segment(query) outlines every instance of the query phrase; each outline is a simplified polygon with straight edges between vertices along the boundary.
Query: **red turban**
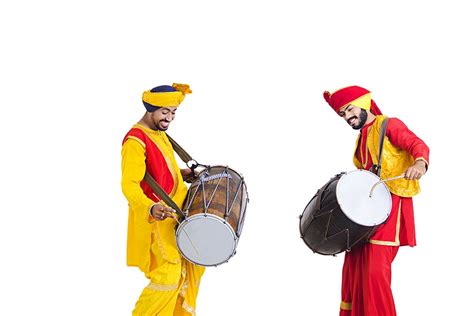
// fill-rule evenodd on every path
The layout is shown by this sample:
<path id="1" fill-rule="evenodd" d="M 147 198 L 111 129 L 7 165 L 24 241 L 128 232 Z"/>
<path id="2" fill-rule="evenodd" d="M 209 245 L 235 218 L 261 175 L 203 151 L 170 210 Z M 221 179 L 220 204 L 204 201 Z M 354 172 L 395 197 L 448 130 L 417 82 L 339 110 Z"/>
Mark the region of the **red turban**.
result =
<path id="1" fill-rule="evenodd" d="M 382 113 L 374 101 L 370 98 L 370 91 L 358 86 L 351 86 L 338 90 L 331 94 L 330 92 L 326 91 L 323 93 L 323 97 L 337 114 L 341 109 L 350 104 L 363 108 L 368 109 L 375 115 L 381 115 Z M 367 102 L 366 106 L 362 105 Z M 369 103 L 369 99 L 370 101 L 370 106 Z"/>

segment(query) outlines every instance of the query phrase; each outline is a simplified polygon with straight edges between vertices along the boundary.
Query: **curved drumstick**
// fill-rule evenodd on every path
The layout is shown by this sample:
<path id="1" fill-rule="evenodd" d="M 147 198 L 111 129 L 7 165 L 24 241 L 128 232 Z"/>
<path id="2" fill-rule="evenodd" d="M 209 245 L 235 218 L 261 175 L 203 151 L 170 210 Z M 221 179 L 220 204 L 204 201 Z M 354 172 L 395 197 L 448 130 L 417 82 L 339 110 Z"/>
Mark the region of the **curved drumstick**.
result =
<path id="1" fill-rule="evenodd" d="M 371 198 L 374 190 L 376 186 L 380 184 L 385 182 L 394 180 L 406 177 L 404 173 L 399 176 L 394 177 L 379 181 L 375 183 L 372 187 L 370 191 L 369 197 Z"/>

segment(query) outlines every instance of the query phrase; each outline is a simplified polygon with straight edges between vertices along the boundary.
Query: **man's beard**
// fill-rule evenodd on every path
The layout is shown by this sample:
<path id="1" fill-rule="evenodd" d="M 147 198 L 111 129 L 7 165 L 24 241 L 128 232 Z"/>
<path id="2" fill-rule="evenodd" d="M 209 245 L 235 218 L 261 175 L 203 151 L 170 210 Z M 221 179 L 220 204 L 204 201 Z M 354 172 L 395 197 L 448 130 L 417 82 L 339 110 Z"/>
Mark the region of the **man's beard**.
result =
<path id="1" fill-rule="evenodd" d="M 359 124 L 352 126 L 353 129 L 358 130 L 362 128 L 365 124 L 367 120 L 368 116 L 367 111 L 365 109 L 361 109 L 361 112 L 358 119 L 359 119 Z"/>

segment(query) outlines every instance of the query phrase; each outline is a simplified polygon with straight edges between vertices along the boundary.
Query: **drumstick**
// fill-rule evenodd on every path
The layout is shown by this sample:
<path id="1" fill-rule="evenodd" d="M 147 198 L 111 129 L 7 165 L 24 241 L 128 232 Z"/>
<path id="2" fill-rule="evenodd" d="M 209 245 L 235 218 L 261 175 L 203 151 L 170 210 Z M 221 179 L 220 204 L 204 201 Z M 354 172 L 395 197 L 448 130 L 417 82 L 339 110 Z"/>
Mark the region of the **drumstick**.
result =
<path id="1" fill-rule="evenodd" d="M 406 177 L 405 176 L 404 172 L 402 175 L 390 178 L 376 182 L 372 187 L 370 191 L 369 197 L 371 198 L 374 190 L 376 186 L 380 184 L 385 182 L 394 180 L 402 178 Z"/>
<path id="2" fill-rule="evenodd" d="M 182 229 L 183 233 L 184 232 L 188 239 L 191 245 L 197 254 L 198 255 L 200 255 L 199 252 L 194 244 L 191 239 L 187 232 L 186 231 L 184 226 Z M 179 225 L 180 223 L 174 216 L 173 218 Z"/>

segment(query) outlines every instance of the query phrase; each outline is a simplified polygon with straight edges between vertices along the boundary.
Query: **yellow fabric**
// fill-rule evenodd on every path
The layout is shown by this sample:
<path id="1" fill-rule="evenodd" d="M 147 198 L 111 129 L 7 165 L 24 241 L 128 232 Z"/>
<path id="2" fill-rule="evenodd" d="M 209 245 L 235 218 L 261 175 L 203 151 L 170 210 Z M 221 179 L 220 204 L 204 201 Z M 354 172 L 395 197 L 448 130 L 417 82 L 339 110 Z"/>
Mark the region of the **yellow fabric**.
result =
<path id="1" fill-rule="evenodd" d="M 184 99 L 186 94 L 191 94 L 192 92 L 188 84 L 183 84 L 173 83 L 173 87 L 178 91 L 170 92 L 151 92 L 151 90 L 144 91 L 142 96 L 142 100 L 147 103 L 157 107 L 175 107 L 179 106 Z"/>
<path id="2" fill-rule="evenodd" d="M 122 149 L 122 190 L 129 203 L 128 239 L 127 244 L 127 265 L 138 266 L 152 282 L 144 290 L 137 303 L 133 315 L 193 315 L 200 278 L 204 271 L 203 267 L 197 266 L 182 258 L 177 248 L 175 236 L 175 221 L 169 218 L 162 221 L 153 221 L 149 215 L 149 209 L 155 203 L 144 195 L 140 185 L 146 170 L 145 158 L 146 159 L 145 143 L 135 137 L 131 136 L 125 142 Z M 179 167 L 175 159 L 171 143 L 164 132 L 151 130 L 136 123 L 133 128 L 140 128 L 154 142 L 164 156 L 173 177 L 175 185 L 170 196 L 177 205 L 182 207 L 187 193 L 187 188 L 182 178 Z"/>
<path id="3" fill-rule="evenodd" d="M 150 236 L 152 232 L 152 225 L 149 221 L 149 209 L 155 203 L 143 194 L 140 183 L 145 173 L 146 167 L 144 160 L 142 158 L 145 154 L 145 149 L 137 140 L 128 139 L 124 144 L 122 148 L 122 190 L 129 204 L 128 227 L 127 252 L 127 264 L 131 266 L 137 266 L 143 271 L 148 270 L 150 263 L 149 254 L 150 243 L 145 240 L 150 240 Z"/>
<path id="4" fill-rule="evenodd" d="M 346 310 L 347 311 L 352 310 L 352 304 L 347 302 L 341 301 L 340 305 L 340 309 L 342 310 Z"/>
<path id="5" fill-rule="evenodd" d="M 154 247 L 152 251 L 154 259 L 152 265 L 152 270 L 145 275 L 150 279 L 150 284 L 144 289 L 137 302 L 132 315 L 137 316 L 184 316 L 195 315 L 196 303 L 201 276 L 203 275 L 205 268 L 193 264 L 182 258 L 174 263 L 165 260 L 161 253 L 160 247 Z M 157 244 L 154 236 L 153 245 Z"/>
<path id="6" fill-rule="evenodd" d="M 166 258 L 172 261 L 178 261 L 180 256 L 177 249 L 174 234 L 174 229 L 175 223 L 172 219 L 156 222 L 150 221 L 149 212 L 150 207 L 155 203 L 145 195 L 140 186 L 146 170 L 146 166 L 145 162 L 146 156 L 145 148 L 143 143 L 134 137 L 129 137 L 125 142 L 122 148 L 122 190 L 129 203 L 128 239 L 127 244 L 127 264 L 131 266 L 138 266 L 143 272 L 150 272 L 150 258 L 151 236 L 155 224 L 162 233 L 163 245 L 165 250 Z M 155 143 L 162 153 L 165 159 L 173 177 L 175 185 L 170 196 L 177 205 L 181 207 L 187 194 L 187 188 L 182 178 L 179 167 L 176 162 L 172 146 L 164 132 L 152 130 L 137 124 L 132 127 L 141 129 Z"/>
<path id="7" fill-rule="evenodd" d="M 385 136 L 384 143 L 382 164 L 381 179 L 386 179 L 398 176 L 405 172 L 414 162 L 414 158 L 407 152 L 391 144 L 387 136 Z M 419 193 L 420 189 L 418 180 L 407 180 L 403 178 L 397 180 L 389 181 L 385 183 L 391 192 L 399 196 L 406 197 L 411 197 Z M 376 118 L 368 133 L 367 140 L 367 146 L 373 163 L 378 165 L 379 142 L 380 128 L 385 116 L 379 114 Z M 361 163 L 357 158 L 356 153 L 359 142 L 360 133 L 356 141 L 356 146 L 353 159 L 355 166 L 359 169 L 363 167 Z"/>
<path id="8" fill-rule="evenodd" d="M 189 85 L 185 84 L 173 83 L 172 87 L 176 89 L 177 91 L 181 91 L 184 94 L 191 94 L 192 92 Z"/>
<path id="9" fill-rule="evenodd" d="M 147 103 L 157 107 L 164 107 L 168 106 L 171 107 L 175 107 L 179 106 L 182 101 L 183 101 L 185 96 L 182 92 L 178 91 L 170 92 L 152 92 L 148 90 L 144 92 L 141 99 Z"/>
<path id="10" fill-rule="evenodd" d="M 342 106 L 341 109 L 343 109 L 349 105 L 350 104 L 366 110 L 370 110 L 371 106 L 371 93 L 368 93 Z"/>

